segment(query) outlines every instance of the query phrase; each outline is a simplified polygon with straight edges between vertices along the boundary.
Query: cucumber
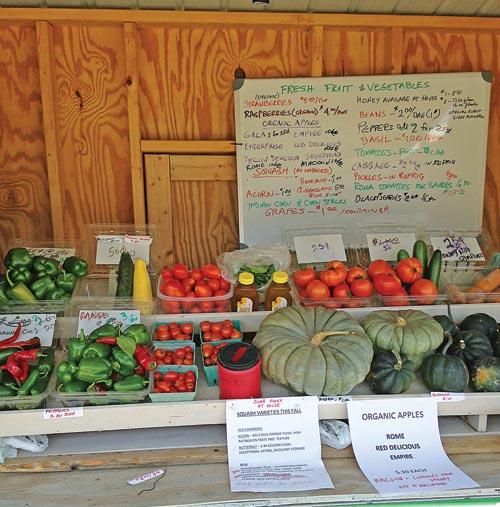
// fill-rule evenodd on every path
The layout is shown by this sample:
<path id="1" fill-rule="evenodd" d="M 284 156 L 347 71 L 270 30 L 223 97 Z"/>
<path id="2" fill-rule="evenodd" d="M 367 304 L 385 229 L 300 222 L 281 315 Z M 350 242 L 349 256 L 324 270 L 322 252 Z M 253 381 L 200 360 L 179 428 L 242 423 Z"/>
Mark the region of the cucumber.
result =
<path id="1" fill-rule="evenodd" d="M 410 256 L 407 250 L 403 249 L 400 249 L 397 253 L 397 260 L 398 262 L 406 258 L 409 258 Z"/>
<path id="2" fill-rule="evenodd" d="M 131 257 L 128 252 L 123 252 L 121 255 L 118 268 L 118 275 L 116 291 L 115 297 L 132 297 L 133 293 L 133 283 L 134 265 Z"/>
<path id="3" fill-rule="evenodd" d="M 425 274 L 425 278 L 429 279 L 431 281 L 438 287 L 440 278 L 442 261 L 442 254 L 440 250 L 435 250 L 433 253 L 429 263 L 428 268 Z"/>
<path id="4" fill-rule="evenodd" d="M 418 240 L 414 243 L 413 250 L 413 257 L 417 259 L 421 262 L 423 268 L 423 272 L 426 273 L 428 268 L 428 263 L 427 244 L 422 240 Z"/>

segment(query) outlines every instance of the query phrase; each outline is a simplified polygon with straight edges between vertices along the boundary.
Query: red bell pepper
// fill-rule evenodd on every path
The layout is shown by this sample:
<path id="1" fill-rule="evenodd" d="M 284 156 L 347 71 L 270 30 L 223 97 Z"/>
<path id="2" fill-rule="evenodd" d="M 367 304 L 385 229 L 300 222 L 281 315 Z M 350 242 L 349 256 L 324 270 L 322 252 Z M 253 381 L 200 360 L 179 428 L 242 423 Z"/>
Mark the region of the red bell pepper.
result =
<path id="1" fill-rule="evenodd" d="M 153 357 L 150 352 L 147 348 L 143 346 L 137 345 L 134 356 L 140 366 L 144 367 L 147 372 L 155 370 L 157 365 Z"/>

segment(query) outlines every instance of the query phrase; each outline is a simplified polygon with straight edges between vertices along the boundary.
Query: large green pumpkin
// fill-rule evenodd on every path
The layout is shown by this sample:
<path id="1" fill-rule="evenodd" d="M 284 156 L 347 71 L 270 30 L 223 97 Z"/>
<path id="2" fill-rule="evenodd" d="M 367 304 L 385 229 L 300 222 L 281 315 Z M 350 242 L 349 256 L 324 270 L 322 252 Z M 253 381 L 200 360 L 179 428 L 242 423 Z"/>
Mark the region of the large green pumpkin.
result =
<path id="1" fill-rule="evenodd" d="M 253 341 L 253 345 L 259 349 L 262 359 L 262 373 L 273 382 L 289 387 L 299 393 L 305 393 L 309 395 L 330 395 L 347 394 L 358 384 L 364 380 L 369 371 L 373 353 L 373 348 L 370 340 L 360 325 L 345 312 L 328 310 L 321 307 L 308 308 L 292 306 L 278 310 L 264 319 Z"/>
<path id="2" fill-rule="evenodd" d="M 373 343 L 374 347 L 389 351 L 395 350 L 401 354 L 406 355 L 408 359 L 414 363 L 416 368 L 420 366 L 424 357 L 432 353 L 443 341 L 444 333 L 440 324 L 427 314 L 419 310 L 403 310 L 397 311 L 383 310 L 370 313 L 362 322 L 362 326 Z"/>

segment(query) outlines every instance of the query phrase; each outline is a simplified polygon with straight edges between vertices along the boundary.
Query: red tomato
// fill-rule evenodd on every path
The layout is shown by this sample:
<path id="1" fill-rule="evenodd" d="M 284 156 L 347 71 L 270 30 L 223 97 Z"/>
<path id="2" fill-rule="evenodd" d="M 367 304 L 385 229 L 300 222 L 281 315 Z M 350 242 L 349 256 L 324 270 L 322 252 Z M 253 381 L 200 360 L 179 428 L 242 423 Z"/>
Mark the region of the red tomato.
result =
<path id="1" fill-rule="evenodd" d="M 191 291 L 195 283 L 195 281 L 193 278 L 190 277 L 183 279 L 181 282 L 186 292 L 187 292 Z"/>
<path id="2" fill-rule="evenodd" d="M 161 381 L 156 384 L 155 389 L 157 389 L 159 393 L 160 392 L 171 392 L 171 386 L 167 385 L 169 384 L 163 381 Z"/>
<path id="3" fill-rule="evenodd" d="M 160 372 L 156 371 L 155 371 L 153 375 L 155 381 L 163 379 L 162 378 L 162 374 Z"/>
<path id="4" fill-rule="evenodd" d="M 214 304 L 212 302 L 208 301 L 202 301 L 200 304 L 201 312 L 206 313 L 208 313 L 213 312 L 214 308 Z"/>
<path id="5" fill-rule="evenodd" d="M 228 312 L 230 311 L 230 307 L 229 302 L 225 301 L 223 302 L 216 302 L 215 305 L 215 312 L 224 313 Z"/>
<path id="6" fill-rule="evenodd" d="M 223 278 L 221 278 L 220 281 L 220 290 L 224 291 L 224 293 L 230 292 L 229 291 L 231 286 L 230 282 L 226 280 Z"/>
<path id="7" fill-rule="evenodd" d="M 160 290 L 166 295 L 170 297 L 183 297 L 186 291 L 184 287 L 178 280 L 174 279 L 170 279 L 161 285 Z"/>
<path id="8" fill-rule="evenodd" d="M 187 278 L 190 276 L 189 273 L 188 267 L 184 264 L 176 264 L 172 269 L 174 278 L 178 280 L 182 280 Z"/>
<path id="9" fill-rule="evenodd" d="M 191 323 L 182 323 L 180 327 L 182 332 L 187 335 L 191 335 L 193 331 L 193 324 Z"/>
<path id="10" fill-rule="evenodd" d="M 207 285 L 215 292 L 219 290 L 220 288 L 220 280 L 218 279 L 212 278 L 207 280 Z"/>
<path id="11" fill-rule="evenodd" d="M 179 376 L 178 372 L 173 371 L 169 371 L 163 374 L 165 380 L 175 381 L 177 380 Z"/>
<path id="12" fill-rule="evenodd" d="M 305 288 L 310 282 L 316 279 L 316 273 L 313 268 L 305 268 L 307 269 L 295 271 L 292 276 L 295 284 L 299 287 Z"/>
<path id="13" fill-rule="evenodd" d="M 202 309 L 201 308 L 199 305 L 193 305 L 190 310 L 191 313 L 202 313 Z"/>
<path id="14" fill-rule="evenodd" d="M 163 301 L 162 304 L 163 309 L 165 313 L 176 314 L 182 313 L 181 312 L 181 307 L 180 302 L 176 301 Z"/>
<path id="15" fill-rule="evenodd" d="M 306 288 L 306 292 L 308 297 L 314 300 L 328 299 L 330 296 L 330 292 L 328 287 L 323 281 L 319 280 L 313 280 L 309 282 Z"/>
<path id="16" fill-rule="evenodd" d="M 401 287 L 401 282 L 397 276 L 388 274 L 380 274 L 374 277 L 373 283 L 376 291 L 380 294 L 384 296 L 393 296 L 398 292 Z"/>
<path id="17" fill-rule="evenodd" d="M 196 282 L 202 280 L 203 280 L 204 276 L 200 269 L 195 269 L 190 272 L 190 277 L 194 279 L 195 281 Z"/>
<path id="18" fill-rule="evenodd" d="M 209 344 L 203 344 L 202 349 L 202 353 L 204 358 L 207 358 L 211 356 L 213 352 L 213 346 Z"/>
<path id="19" fill-rule="evenodd" d="M 437 287 L 432 281 L 425 279 L 419 279 L 411 285 L 409 292 L 411 296 L 419 296 L 415 300 L 415 304 L 432 304 L 435 302 L 438 291 Z"/>
<path id="20" fill-rule="evenodd" d="M 230 338 L 233 339 L 241 338 L 241 332 L 239 330 L 235 329 L 232 330 Z"/>
<path id="21" fill-rule="evenodd" d="M 169 279 L 173 278 L 173 273 L 172 269 L 165 267 L 164 267 L 161 272 L 161 277 L 162 281 L 165 281 Z"/>
<path id="22" fill-rule="evenodd" d="M 365 298 L 371 296 L 373 292 L 373 284 L 367 279 L 358 278 L 354 280 L 351 284 L 350 288 L 353 296 L 356 297 Z"/>
<path id="23" fill-rule="evenodd" d="M 231 320 L 227 319 L 225 319 L 222 323 L 223 327 L 224 326 L 232 327 L 233 325 Z"/>
<path id="24" fill-rule="evenodd" d="M 177 330 L 181 327 L 180 326 L 177 322 L 172 322 L 168 324 L 168 327 L 170 331 Z"/>
<path id="25" fill-rule="evenodd" d="M 395 272 L 387 261 L 379 259 L 370 263 L 368 267 L 368 274 L 369 278 L 373 281 L 377 275 L 384 274 L 396 274 Z"/>
<path id="26" fill-rule="evenodd" d="M 186 384 L 187 391 L 192 392 L 195 390 L 195 383 L 191 381 L 192 382 L 187 381 Z"/>
<path id="27" fill-rule="evenodd" d="M 202 284 L 195 286 L 195 287 L 194 291 L 197 297 L 201 297 L 204 298 L 208 297 L 212 297 L 213 292 L 211 288 L 207 285 L 203 285 Z"/>
<path id="28" fill-rule="evenodd" d="M 306 289 L 301 287 L 301 288 L 298 289 L 299 297 L 301 299 L 307 299 L 307 293 Z"/>
<path id="29" fill-rule="evenodd" d="M 210 330 L 213 332 L 220 332 L 223 324 L 221 323 L 223 322 L 213 322 L 212 324 L 211 322 Z"/>
<path id="30" fill-rule="evenodd" d="M 333 288 L 333 294 L 332 294 L 334 298 L 347 298 L 351 297 L 351 292 L 348 285 L 346 283 L 342 283 L 340 284 L 339 284 Z"/>
<path id="31" fill-rule="evenodd" d="M 347 308 L 357 308 L 362 307 L 364 306 L 364 302 L 360 300 L 355 298 L 352 298 L 344 302 L 343 306 Z"/>
<path id="32" fill-rule="evenodd" d="M 342 283 L 346 280 L 347 273 L 347 269 L 344 263 L 340 261 L 333 261 L 328 263 L 326 268 L 320 272 L 320 280 L 324 282 L 329 288 L 334 287 Z"/>
<path id="33" fill-rule="evenodd" d="M 200 330 L 204 333 L 210 330 L 211 323 L 210 322 L 205 320 L 205 321 L 200 322 Z"/>
<path id="34" fill-rule="evenodd" d="M 223 338 L 227 339 L 230 338 L 232 331 L 232 327 L 226 326 L 222 326 L 221 331 L 220 331 L 223 337 Z"/>
<path id="35" fill-rule="evenodd" d="M 408 306 L 410 303 L 407 293 L 403 287 L 401 287 L 394 296 L 389 297 L 385 298 L 383 302 L 385 306 Z"/>
<path id="36" fill-rule="evenodd" d="M 155 340 L 161 341 L 168 340 L 170 337 L 170 332 L 167 325 L 161 325 L 156 328 L 155 336 Z"/>
<path id="37" fill-rule="evenodd" d="M 164 349 L 159 348 L 154 350 L 154 357 L 157 359 L 163 359 L 166 355 L 166 350 Z"/>
<path id="38" fill-rule="evenodd" d="M 366 279 L 368 276 L 366 270 L 358 266 L 351 268 L 347 271 L 346 280 L 347 284 L 350 285 L 356 280 L 361 279 Z"/>
<path id="39" fill-rule="evenodd" d="M 422 264 L 418 259 L 410 257 L 399 261 L 396 267 L 396 271 L 398 276 L 403 283 L 407 283 L 411 284 L 418 280 L 422 278 L 423 274 L 423 268 Z"/>
<path id="40" fill-rule="evenodd" d="M 216 265 L 212 264 L 207 264 L 201 267 L 202 274 L 207 278 L 212 279 L 219 279 L 221 278 L 221 274 L 220 270 Z"/>

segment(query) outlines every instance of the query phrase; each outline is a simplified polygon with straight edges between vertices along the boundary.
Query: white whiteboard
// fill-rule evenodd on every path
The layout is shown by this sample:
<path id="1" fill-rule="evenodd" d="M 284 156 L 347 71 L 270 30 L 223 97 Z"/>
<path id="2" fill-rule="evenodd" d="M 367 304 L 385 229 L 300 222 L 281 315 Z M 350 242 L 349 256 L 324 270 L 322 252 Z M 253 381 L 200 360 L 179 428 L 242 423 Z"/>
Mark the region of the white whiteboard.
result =
<path id="1" fill-rule="evenodd" d="M 285 228 L 316 226 L 347 226 L 351 233 L 357 223 L 381 223 L 408 222 L 409 228 L 416 219 L 433 229 L 480 229 L 482 221 L 490 89 L 490 73 L 461 73 L 383 76 L 234 80 L 240 242 L 249 245 L 279 241 Z"/>

